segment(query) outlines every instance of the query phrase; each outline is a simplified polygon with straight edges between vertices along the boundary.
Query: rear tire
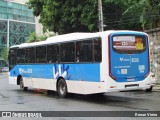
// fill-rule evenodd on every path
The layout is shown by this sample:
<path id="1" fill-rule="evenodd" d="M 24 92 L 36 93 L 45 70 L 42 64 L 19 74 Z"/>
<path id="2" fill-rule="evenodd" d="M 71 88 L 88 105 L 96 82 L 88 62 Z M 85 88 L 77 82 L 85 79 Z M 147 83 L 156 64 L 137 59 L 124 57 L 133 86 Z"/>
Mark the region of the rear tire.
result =
<path id="1" fill-rule="evenodd" d="M 58 82 L 57 91 L 60 97 L 65 98 L 67 97 L 67 85 L 64 79 L 61 78 Z"/>
<path id="2" fill-rule="evenodd" d="M 55 92 L 51 90 L 47 90 L 47 94 L 49 95 L 53 95 L 54 93 Z"/>
<path id="3" fill-rule="evenodd" d="M 153 87 L 152 86 L 148 89 L 146 89 L 146 92 L 152 92 Z"/>
<path id="4" fill-rule="evenodd" d="M 24 91 L 27 91 L 28 89 L 28 87 L 24 87 L 24 82 L 22 78 L 20 78 L 20 89 Z"/>

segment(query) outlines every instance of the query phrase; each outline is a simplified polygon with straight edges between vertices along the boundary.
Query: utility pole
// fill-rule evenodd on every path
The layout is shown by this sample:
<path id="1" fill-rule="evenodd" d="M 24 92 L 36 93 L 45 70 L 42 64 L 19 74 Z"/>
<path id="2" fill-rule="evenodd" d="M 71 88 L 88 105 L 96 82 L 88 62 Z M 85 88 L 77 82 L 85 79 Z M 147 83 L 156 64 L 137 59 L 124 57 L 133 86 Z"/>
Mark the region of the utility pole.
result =
<path id="1" fill-rule="evenodd" d="M 9 26 L 10 22 L 8 18 L 7 23 L 7 50 L 9 47 Z"/>
<path id="2" fill-rule="evenodd" d="M 100 0 L 98 0 L 98 7 L 99 21 L 99 30 L 100 32 L 105 30 L 102 28 L 104 27 L 103 22 L 103 16 L 102 5 L 102 1 Z"/>

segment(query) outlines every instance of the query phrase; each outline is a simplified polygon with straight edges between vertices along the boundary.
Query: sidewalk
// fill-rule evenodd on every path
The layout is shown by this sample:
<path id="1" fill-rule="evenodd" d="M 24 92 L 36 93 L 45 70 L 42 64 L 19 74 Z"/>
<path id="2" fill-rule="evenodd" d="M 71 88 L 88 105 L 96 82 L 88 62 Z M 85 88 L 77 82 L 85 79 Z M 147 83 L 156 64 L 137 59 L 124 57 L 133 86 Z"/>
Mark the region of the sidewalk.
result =
<path id="1" fill-rule="evenodd" d="M 0 72 L 0 76 L 1 74 L 4 75 L 8 75 L 8 72 Z"/>
<path id="2" fill-rule="evenodd" d="M 157 79 L 156 83 L 157 82 L 155 86 L 154 85 L 153 90 L 160 91 L 160 79 Z"/>
<path id="3" fill-rule="evenodd" d="M 157 83 L 153 88 L 153 90 L 159 90 L 160 92 L 160 83 Z"/>

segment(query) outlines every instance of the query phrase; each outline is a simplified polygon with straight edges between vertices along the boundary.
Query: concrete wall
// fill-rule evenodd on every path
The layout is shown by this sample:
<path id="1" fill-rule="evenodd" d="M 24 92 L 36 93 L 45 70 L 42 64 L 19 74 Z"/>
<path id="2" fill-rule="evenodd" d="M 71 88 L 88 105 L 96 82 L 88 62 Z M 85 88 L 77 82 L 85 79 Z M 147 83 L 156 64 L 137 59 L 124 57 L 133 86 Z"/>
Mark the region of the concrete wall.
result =
<path id="1" fill-rule="evenodd" d="M 157 28 L 153 29 L 145 31 L 147 34 L 148 32 L 150 43 L 150 55 L 151 61 L 150 61 L 152 64 L 151 68 L 152 72 L 155 72 L 156 74 L 157 79 L 160 81 L 160 73 L 159 75 L 160 71 L 160 28 Z M 154 67 L 155 65 L 155 69 Z"/>

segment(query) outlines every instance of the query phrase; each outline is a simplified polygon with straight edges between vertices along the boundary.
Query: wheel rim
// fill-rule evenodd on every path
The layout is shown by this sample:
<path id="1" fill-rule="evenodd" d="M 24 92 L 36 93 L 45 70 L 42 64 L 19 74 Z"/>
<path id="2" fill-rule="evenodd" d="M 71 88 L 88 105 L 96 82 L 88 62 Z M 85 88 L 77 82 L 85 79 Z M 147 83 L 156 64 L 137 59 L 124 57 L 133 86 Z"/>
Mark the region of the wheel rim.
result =
<path id="1" fill-rule="evenodd" d="M 63 98 L 67 97 L 67 85 L 64 79 L 60 79 L 58 82 L 58 90 L 57 88 L 59 96 Z"/>
<path id="2" fill-rule="evenodd" d="M 20 80 L 20 88 L 23 89 L 24 88 L 23 81 L 24 80 Z"/>
<path id="3" fill-rule="evenodd" d="M 64 83 L 61 82 L 59 88 L 60 94 L 63 95 L 64 95 L 66 91 L 66 87 Z"/>

